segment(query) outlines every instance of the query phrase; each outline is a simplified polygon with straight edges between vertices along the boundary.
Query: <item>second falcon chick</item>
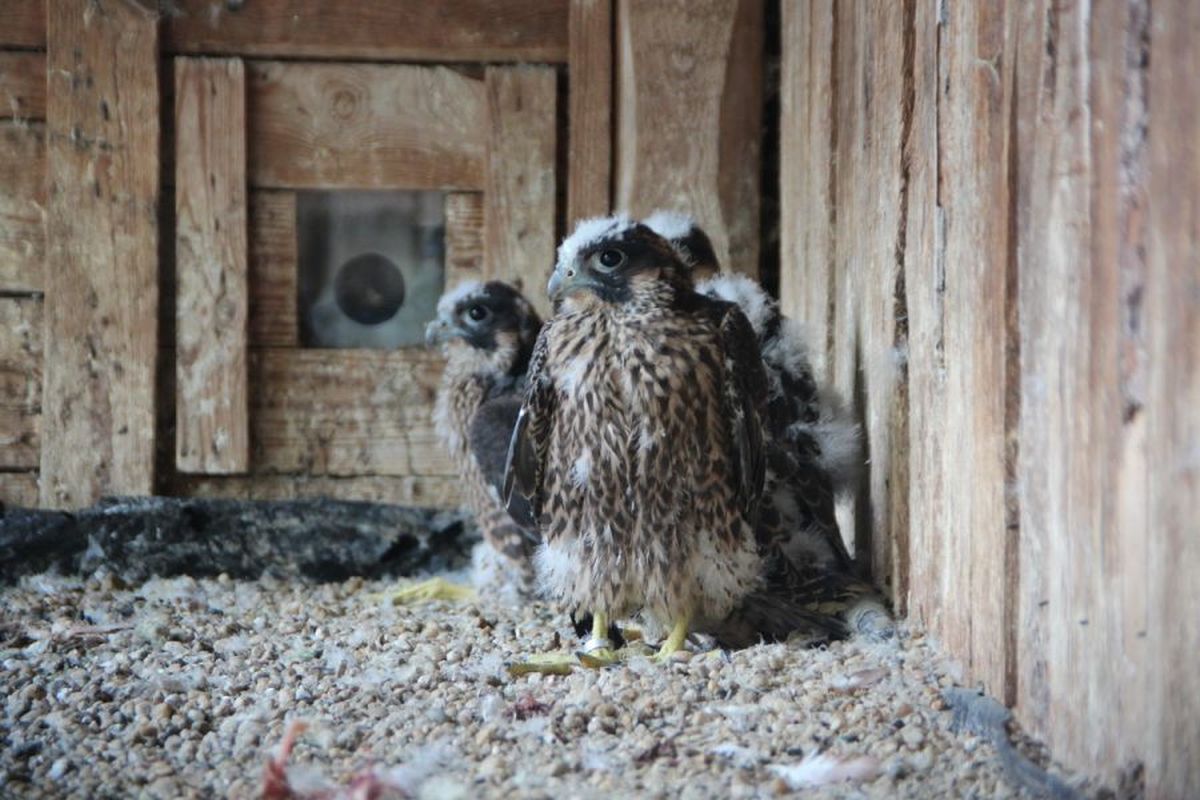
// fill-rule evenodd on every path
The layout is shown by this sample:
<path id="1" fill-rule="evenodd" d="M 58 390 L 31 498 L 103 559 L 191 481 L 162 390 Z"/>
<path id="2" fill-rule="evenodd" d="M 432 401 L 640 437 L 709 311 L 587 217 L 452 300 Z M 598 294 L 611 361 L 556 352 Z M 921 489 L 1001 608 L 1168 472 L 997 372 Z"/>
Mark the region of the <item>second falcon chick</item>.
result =
<path id="1" fill-rule="evenodd" d="M 426 328 L 426 342 L 440 347 L 448 359 L 436 397 L 434 416 L 436 429 L 462 479 L 469 507 L 491 552 L 477 559 L 477 573 L 482 565 L 498 567 L 497 580 L 527 597 L 532 591 L 532 556 L 539 539 L 527 506 L 515 505 L 511 516 L 498 497 L 507 450 L 520 405 L 527 367 L 542 322 L 527 299 L 516 289 L 502 281 L 479 282 L 471 280 L 446 293 L 438 303 L 437 316 Z M 489 554 L 499 556 L 498 562 L 486 558 Z"/>

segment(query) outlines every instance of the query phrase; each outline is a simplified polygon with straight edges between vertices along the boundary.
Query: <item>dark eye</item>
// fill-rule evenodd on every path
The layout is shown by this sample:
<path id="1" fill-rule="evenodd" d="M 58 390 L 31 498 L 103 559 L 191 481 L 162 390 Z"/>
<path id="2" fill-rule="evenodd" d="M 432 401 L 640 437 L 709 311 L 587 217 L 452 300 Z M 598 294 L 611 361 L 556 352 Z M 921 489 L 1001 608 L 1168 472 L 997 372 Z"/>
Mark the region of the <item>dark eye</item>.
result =
<path id="1" fill-rule="evenodd" d="M 476 322 L 480 322 L 486 319 L 490 314 L 489 310 L 484 306 L 477 304 L 470 306 L 467 313 L 470 319 Z"/>
<path id="2" fill-rule="evenodd" d="M 625 261 L 625 254 L 621 251 L 617 249 L 607 249 L 600 252 L 598 259 L 600 265 L 607 269 L 614 269 Z"/>

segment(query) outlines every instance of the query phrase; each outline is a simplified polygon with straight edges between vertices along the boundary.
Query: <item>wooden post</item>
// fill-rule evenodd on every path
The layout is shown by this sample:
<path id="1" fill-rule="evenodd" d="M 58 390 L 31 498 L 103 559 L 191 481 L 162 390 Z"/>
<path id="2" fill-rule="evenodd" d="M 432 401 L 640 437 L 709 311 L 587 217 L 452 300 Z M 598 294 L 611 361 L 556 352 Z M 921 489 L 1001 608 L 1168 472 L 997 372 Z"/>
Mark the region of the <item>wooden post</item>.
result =
<path id="1" fill-rule="evenodd" d="M 759 205 L 762 104 L 763 1 L 756 0 L 619 0 L 617 7 L 617 110 L 615 208 L 642 217 L 659 208 L 690 213 L 710 236 L 722 267 L 757 276 L 759 265 Z"/>
<path id="2" fill-rule="evenodd" d="M 612 161 L 612 71 L 613 53 L 612 0 L 571 0 L 569 27 L 569 145 L 567 199 L 567 234 L 581 218 L 606 215 L 610 208 Z"/>
<path id="3" fill-rule="evenodd" d="M 247 222 L 244 70 L 240 59 L 203 59 L 181 58 L 175 59 L 176 338 L 176 467 L 182 472 L 225 474 L 244 472 L 249 468 L 247 401 Z"/>
<path id="4" fill-rule="evenodd" d="M 47 106 L 48 207 L 47 212 L 45 381 L 40 499 L 44 506 L 75 507 L 90 504 L 105 494 L 149 494 L 154 490 L 155 388 L 158 329 L 159 106 L 157 11 L 129 0 L 47 0 L 48 91 Z"/>
<path id="5" fill-rule="evenodd" d="M 488 67 L 486 74 L 489 140 L 484 200 L 485 250 L 485 276 L 521 285 L 522 291 L 544 317 L 550 311 L 544 288 L 553 266 L 555 244 L 556 78 L 553 69 L 542 67 Z"/>

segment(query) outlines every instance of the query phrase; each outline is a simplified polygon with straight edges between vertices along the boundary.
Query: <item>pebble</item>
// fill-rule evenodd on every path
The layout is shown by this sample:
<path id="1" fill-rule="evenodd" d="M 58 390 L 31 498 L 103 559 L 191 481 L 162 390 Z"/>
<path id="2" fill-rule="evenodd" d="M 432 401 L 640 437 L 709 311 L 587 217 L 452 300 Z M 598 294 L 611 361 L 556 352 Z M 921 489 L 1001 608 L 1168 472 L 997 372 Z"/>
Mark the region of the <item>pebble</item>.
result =
<path id="1" fill-rule="evenodd" d="M 545 606 L 386 606 L 369 598 L 388 584 L 354 579 L 339 585 L 230 578 L 157 580 L 135 586 L 102 575 L 87 583 L 51 576 L 0 589 L 6 619 L 31 626 L 31 644 L 0 651 L 0 690 L 5 696 L 0 731 L 0 795 L 48 795 L 69 784 L 72 796 L 261 796 L 263 767 L 293 719 L 308 721 L 290 762 L 344 786 L 369 765 L 412 768 L 405 774 L 427 776 L 407 795 L 448 800 L 478 796 L 754 797 L 791 793 L 770 765 L 794 766 L 813 753 L 872 756 L 884 765 L 881 776 L 845 791 L 866 797 L 1015 795 L 991 749 L 939 722 L 941 684 L 948 672 L 923 638 L 900 636 L 886 647 L 771 645 L 728 654 L 684 652 L 665 665 L 639 661 L 597 672 L 509 678 L 502 665 L 525 654 L 576 642 L 568 624 Z M 128 620 L 135 628 L 105 635 L 85 646 L 38 633 L 85 617 L 92 620 Z M 848 694 L 837 682 L 870 669 L 873 681 Z M 713 752 L 762 754 L 754 759 L 714 757 Z"/>

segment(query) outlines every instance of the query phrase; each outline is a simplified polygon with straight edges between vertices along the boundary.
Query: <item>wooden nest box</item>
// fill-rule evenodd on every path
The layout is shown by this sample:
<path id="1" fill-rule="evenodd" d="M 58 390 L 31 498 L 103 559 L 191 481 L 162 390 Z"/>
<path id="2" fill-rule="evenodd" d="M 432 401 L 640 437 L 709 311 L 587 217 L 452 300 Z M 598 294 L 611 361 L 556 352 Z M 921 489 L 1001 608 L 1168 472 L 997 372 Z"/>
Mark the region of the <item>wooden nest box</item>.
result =
<path id="1" fill-rule="evenodd" d="M 160 494 L 271 498 L 320 495 L 415 505 L 455 506 L 460 488 L 430 424 L 441 360 L 414 337 L 442 288 L 469 277 L 518 280 L 539 303 L 558 239 L 580 217 L 669 208 L 690 212 L 709 233 L 725 266 L 762 278 L 792 316 L 811 324 L 818 373 L 855 407 L 870 459 L 845 534 L 903 614 L 938 637 L 967 680 L 1003 699 L 1060 760 L 1112 785 L 1140 782 L 1148 797 L 1184 797 L 1200 783 L 1200 622 L 1200 203 L 1199 4 L 1185 0 L 1091 4 L 996 2 L 833 3 L 804 0 L 447 0 L 441 3 L 310 0 L 175 0 L 162 15 L 149 0 L 5 0 L 0 6 L 0 500 L 9 504 L 79 508 L 103 496 Z"/>

